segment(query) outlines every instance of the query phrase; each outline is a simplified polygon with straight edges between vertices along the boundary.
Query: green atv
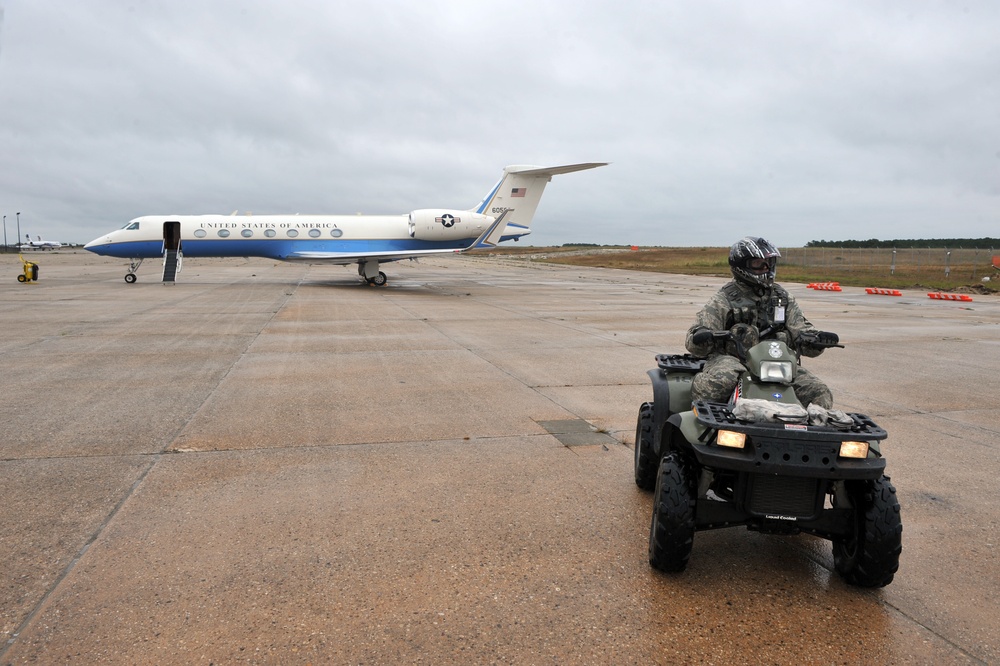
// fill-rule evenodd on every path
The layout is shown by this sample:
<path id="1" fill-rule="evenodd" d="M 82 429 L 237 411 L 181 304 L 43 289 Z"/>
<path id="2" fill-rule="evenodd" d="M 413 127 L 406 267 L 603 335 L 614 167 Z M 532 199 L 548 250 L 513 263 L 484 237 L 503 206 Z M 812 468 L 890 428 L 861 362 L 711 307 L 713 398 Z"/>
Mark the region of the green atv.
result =
<path id="1" fill-rule="evenodd" d="M 785 535 L 808 533 L 832 541 L 835 569 L 849 584 L 877 588 L 889 584 L 898 568 L 902 530 L 900 508 L 878 445 L 888 434 L 865 415 L 837 413 L 836 425 L 812 425 L 800 418 L 804 408 L 795 396 L 793 379 L 800 357 L 801 345 L 794 351 L 778 339 L 765 339 L 774 329 L 759 334 L 759 341 L 747 350 L 731 332 L 699 332 L 698 345 L 713 337 L 721 344 L 729 344 L 745 367 L 733 398 L 727 404 L 691 400 L 691 383 L 706 361 L 690 355 L 657 355 L 657 368 L 648 372 L 653 384 L 653 401 L 641 404 L 637 421 L 634 466 L 635 481 L 640 488 L 655 492 L 649 540 L 649 563 L 664 572 L 680 572 L 687 566 L 696 531 L 741 526 L 763 533 Z M 843 346 L 822 337 L 801 336 L 799 343 L 821 347 Z M 742 407 L 770 403 L 776 410 L 765 418 Z"/>

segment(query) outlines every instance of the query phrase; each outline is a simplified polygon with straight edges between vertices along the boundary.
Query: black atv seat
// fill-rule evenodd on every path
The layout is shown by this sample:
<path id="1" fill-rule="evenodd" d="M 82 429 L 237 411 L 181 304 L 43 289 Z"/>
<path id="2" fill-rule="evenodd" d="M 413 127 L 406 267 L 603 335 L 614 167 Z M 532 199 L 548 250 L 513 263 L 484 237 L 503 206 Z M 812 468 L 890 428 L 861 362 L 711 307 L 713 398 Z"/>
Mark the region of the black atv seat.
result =
<path id="1" fill-rule="evenodd" d="M 659 354 L 655 356 L 659 369 L 664 372 L 677 372 L 695 374 L 702 370 L 706 360 L 689 354 Z"/>

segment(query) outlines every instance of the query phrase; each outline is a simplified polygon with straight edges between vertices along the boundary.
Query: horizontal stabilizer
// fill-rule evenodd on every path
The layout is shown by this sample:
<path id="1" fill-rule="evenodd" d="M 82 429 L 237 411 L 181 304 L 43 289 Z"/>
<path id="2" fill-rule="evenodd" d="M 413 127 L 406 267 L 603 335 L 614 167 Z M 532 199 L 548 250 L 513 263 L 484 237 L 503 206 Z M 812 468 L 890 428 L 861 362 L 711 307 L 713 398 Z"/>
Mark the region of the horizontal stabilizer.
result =
<path id="1" fill-rule="evenodd" d="M 550 167 L 528 167 L 524 168 L 516 167 L 509 167 L 510 171 L 516 173 L 524 175 L 547 176 L 551 176 L 569 173 L 596 168 L 607 165 L 609 163 L 582 163 L 578 164 Z"/>

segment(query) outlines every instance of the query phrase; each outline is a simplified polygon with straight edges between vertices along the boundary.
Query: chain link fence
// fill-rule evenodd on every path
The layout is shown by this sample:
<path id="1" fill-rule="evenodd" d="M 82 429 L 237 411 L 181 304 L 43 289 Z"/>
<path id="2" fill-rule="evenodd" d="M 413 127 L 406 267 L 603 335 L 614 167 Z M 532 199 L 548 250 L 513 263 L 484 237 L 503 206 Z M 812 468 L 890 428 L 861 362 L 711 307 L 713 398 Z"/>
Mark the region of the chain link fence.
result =
<path id="1" fill-rule="evenodd" d="M 822 269 L 840 273 L 860 273 L 904 277 L 942 277 L 980 281 L 984 277 L 996 278 L 1000 271 L 995 268 L 1000 262 L 996 249 L 888 248 L 852 248 L 817 247 L 813 248 L 781 248 L 781 264 L 785 266 L 794 265 L 812 269 Z"/>

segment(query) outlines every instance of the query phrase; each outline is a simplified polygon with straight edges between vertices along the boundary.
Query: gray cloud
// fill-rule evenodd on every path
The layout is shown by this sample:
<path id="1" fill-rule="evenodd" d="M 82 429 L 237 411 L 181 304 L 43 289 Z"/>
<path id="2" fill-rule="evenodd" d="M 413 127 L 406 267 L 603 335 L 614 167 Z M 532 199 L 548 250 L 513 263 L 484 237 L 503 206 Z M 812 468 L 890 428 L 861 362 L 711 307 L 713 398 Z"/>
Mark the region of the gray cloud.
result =
<path id="1" fill-rule="evenodd" d="M 7 0 L 0 29 L 0 214 L 21 214 L 22 230 L 66 241 L 86 241 L 143 213 L 400 212 L 427 206 L 472 207 L 507 165 L 611 161 L 612 167 L 555 178 L 537 214 L 533 244 L 589 242 L 681 245 L 726 244 L 747 233 L 763 234 L 782 246 L 820 238 L 1000 236 L 1000 7 L 991 2 L 692 2 L 664 3 L 479 2 L 189 2 L 92 0 L 86 3 Z"/>

